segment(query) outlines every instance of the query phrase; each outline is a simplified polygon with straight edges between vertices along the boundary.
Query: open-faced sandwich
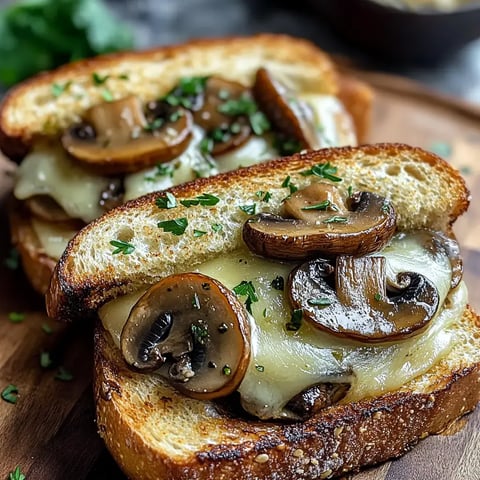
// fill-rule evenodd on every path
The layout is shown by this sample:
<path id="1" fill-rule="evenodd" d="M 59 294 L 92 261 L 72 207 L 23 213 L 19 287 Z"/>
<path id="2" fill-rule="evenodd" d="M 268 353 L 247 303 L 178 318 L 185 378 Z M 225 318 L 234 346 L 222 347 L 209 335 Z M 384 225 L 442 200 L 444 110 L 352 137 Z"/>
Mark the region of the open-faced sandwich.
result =
<path id="1" fill-rule="evenodd" d="M 280 35 L 258 35 L 253 37 L 195 41 L 178 46 L 159 48 L 151 51 L 116 54 L 70 64 L 22 83 L 7 95 L 0 109 L 0 148 L 11 158 L 21 162 L 17 172 L 11 219 L 13 241 L 19 249 L 25 270 L 36 290 L 45 292 L 53 268 L 70 238 L 83 226 L 114 206 L 149 192 L 161 190 L 195 178 L 208 176 L 304 149 L 355 144 L 364 137 L 368 124 L 371 92 L 365 85 L 352 79 L 338 76 L 328 56 L 309 42 Z"/>
<path id="2" fill-rule="evenodd" d="M 95 393 L 98 429 L 110 451 L 130 479 L 326 479 L 404 454 L 419 440 L 441 431 L 478 404 L 480 387 L 480 324 L 468 301 L 459 249 L 452 232 L 452 222 L 468 208 L 469 194 L 458 172 L 435 154 L 400 144 L 380 144 L 370 146 L 313 151 L 204 179 L 145 196 L 114 209 L 84 228 L 70 243 L 56 267 L 47 296 L 47 311 L 52 317 L 74 321 L 98 315 L 95 338 Z"/>

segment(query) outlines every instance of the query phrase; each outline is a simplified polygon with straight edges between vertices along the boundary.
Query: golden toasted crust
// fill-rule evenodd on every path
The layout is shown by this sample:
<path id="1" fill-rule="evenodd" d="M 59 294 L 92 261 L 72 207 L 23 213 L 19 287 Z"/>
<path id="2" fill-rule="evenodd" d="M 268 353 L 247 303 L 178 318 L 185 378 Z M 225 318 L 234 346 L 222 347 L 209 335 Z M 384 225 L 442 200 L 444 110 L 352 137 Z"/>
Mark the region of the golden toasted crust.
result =
<path id="1" fill-rule="evenodd" d="M 358 402 L 330 407 L 305 422 L 289 424 L 249 420 L 231 414 L 211 403 L 186 398 L 153 376 L 136 373 L 128 369 L 109 335 L 98 322 L 95 335 L 95 393 L 99 431 L 111 453 L 128 476 L 133 479 L 228 479 L 233 477 L 248 480 L 257 478 L 278 480 L 295 478 L 310 479 L 329 478 L 402 455 L 421 439 L 443 430 L 454 420 L 475 408 L 480 396 L 479 318 L 467 308 L 459 327 L 470 341 L 469 346 L 460 345 L 435 367 L 419 378 L 415 379 L 398 391 Z M 467 348 L 472 358 L 458 352 Z"/>
<path id="2" fill-rule="evenodd" d="M 94 312 L 101 304 L 118 295 L 157 281 L 164 276 L 198 264 L 219 255 L 224 255 L 242 246 L 241 229 L 248 216 L 239 207 L 255 202 L 257 212 L 280 213 L 283 199 L 290 193 L 283 185 L 286 177 L 290 176 L 290 182 L 300 188 L 311 183 L 314 177 L 301 174 L 316 164 L 329 162 L 339 169 L 337 174 L 344 179 L 340 185 L 346 191 L 350 185 L 355 190 L 372 191 L 391 199 L 397 213 L 397 225 L 400 230 L 424 228 L 445 231 L 468 207 L 469 193 L 461 176 L 452 166 L 437 156 L 421 149 L 399 144 L 379 144 L 353 148 L 347 147 L 309 152 L 189 183 L 168 190 L 179 199 L 192 198 L 202 193 L 213 193 L 221 200 L 216 206 L 209 208 L 188 208 L 179 204 L 176 208 L 159 209 L 155 200 L 165 194 L 161 192 L 153 193 L 130 202 L 108 213 L 85 228 L 73 239 L 56 267 L 46 299 L 48 313 L 53 317 L 69 320 Z M 160 221 L 173 220 L 186 217 L 189 227 L 180 237 L 164 231 L 157 226 Z M 112 255 L 110 240 L 119 239 L 132 243 L 136 249 L 129 255 Z M 268 191 L 272 195 L 269 203 L 259 201 L 257 191 Z M 220 233 L 212 231 L 211 224 L 220 224 L 224 227 Z M 195 238 L 194 229 L 208 232 L 200 238 Z"/>
<path id="3" fill-rule="evenodd" d="M 12 158 L 20 158 L 36 137 L 56 135 L 81 117 L 82 113 L 94 104 L 104 101 L 102 94 L 107 87 L 115 99 L 134 94 L 144 101 L 155 99 L 164 94 L 174 86 L 180 76 L 216 74 L 246 84 L 251 84 L 256 70 L 260 65 L 269 68 L 288 85 L 305 93 L 323 93 L 336 95 L 338 89 L 336 72 L 328 56 L 313 44 L 308 41 L 283 35 L 262 34 L 250 37 L 193 40 L 181 45 L 165 46 L 141 52 L 129 52 L 106 55 L 69 64 L 52 71 L 38 75 L 20 84 L 6 95 L 0 108 L 0 149 Z M 53 83 L 65 88 L 65 92 L 55 97 L 52 91 Z M 92 78 L 94 73 L 108 80 L 97 86 Z"/>

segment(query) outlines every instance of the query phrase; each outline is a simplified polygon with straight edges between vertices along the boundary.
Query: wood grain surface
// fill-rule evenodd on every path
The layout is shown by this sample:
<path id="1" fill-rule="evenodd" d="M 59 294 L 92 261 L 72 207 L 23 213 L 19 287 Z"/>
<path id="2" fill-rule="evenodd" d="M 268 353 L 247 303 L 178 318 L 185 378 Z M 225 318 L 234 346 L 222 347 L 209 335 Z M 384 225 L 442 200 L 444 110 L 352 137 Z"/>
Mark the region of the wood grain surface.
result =
<path id="1" fill-rule="evenodd" d="M 4 479 L 18 464 L 27 478 L 36 480 L 124 478 L 107 452 L 96 432 L 91 386 L 92 358 L 92 325 L 73 326 L 54 323 L 43 314 L 43 299 L 33 293 L 20 270 L 7 269 L 2 263 L 0 268 L 0 390 L 13 383 L 19 390 L 16 405 L 0 400 L 0 480 Z M 437 151 L 462 171 L 472 192 L 472 202 L 469 212 L 456 223 L 455 231 L 460 242 L 465 263 L 465 276 L 469 287 L 471 304 L 480 311 L 480 144 L 480 109 L 449 98 L 437 95 L 407 80 L 375 73 L 355 72 L 375 87 L 376 94 L 370 141 L 401 141 Z M 402 458 L 345 478 L 351 480 L 480 480 L 480 454 L 477 447 L 480 440 L 480 409 L 459 422 L 445 434 L 428 438 Z M 6 257 L 9 250 L 7 222 L 3 210 L 0 216 L 0 250 Z M 12 184 L 6 163 L 0 163 L 0 196 L 4 196 Z M 52 364 L 48 369 L 41 366 L 41 352 L 49 352 Z M 18 323 L 9 321 L 9 312 L 25 313 L 24 320 Z M 74 377 L 68 381 L 57 379 L 60 366 Z"/>

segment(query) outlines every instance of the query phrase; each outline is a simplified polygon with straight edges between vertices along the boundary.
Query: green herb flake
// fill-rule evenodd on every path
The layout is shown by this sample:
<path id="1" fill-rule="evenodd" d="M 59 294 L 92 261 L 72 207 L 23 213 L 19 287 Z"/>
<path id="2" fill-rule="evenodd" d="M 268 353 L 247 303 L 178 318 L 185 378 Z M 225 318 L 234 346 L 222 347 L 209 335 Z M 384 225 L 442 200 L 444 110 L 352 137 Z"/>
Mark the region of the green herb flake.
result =
<path id="1" fill-rule="evenodd" d="M 376 294 L 375 292 L 374 298 L 376 301 L 380 301 L 382 299 L 382 295 L 378 292 Z"/>
<path id="2" fill-rule="evenodd" d="M 222 224 L 214 223 L 216 224 L 212 224 L 211 227 L 214 232 L 217 233 L 223 230 L 223 226 Z"/>
<path id="3" fill-rule="evenodd" d="M 242 95 L 239 99 L 232 99 L 228 100 L 222 104 L 218 106 L 218 111 L 223 114 L 231 116 L 250 115 L 254 114 L 258 110 L 255 101 L 246 95 Z"/>
<path id="4" fill-rule="evenodd" d="M 15 248 L 11 248 L 8 255 L 4 260 L 4 266 L 11 270 L 15 270 L 18 269 L 19 265 L 19 259 L 20 259 L 18 250 Z"/>
<path id="5" fill-rule="evenodd" d="M 281 185 L 282 188 L 288 188 L 291 183 L 291 177 L 289 176 L 287 176 L 283 181 Z"/>
<path id="6" fill-rule="evenodd" d="M 290 321 L 286 325 L 286 329 L 289 331 L 298 331 L 300 328 L 302 323 L 303 315 L 303 310 L 301 309 L 294 309 L 292 313 Z"/>
<path id="7" fill-rule="evenodd" d="M 301 210 L 319 210 L 326 211 L 328 207 L 332 206 L 331 205 L 331 203 L 329 200 L 325 200 L 321 202 L 320 203 L 311 205 L 304 207 L 301 208 Z"/>
<path id="8" fill-rule="evenodd" d="M 265 319 L 267 316 L 267 308 L 264 308 L 263 313 L 262 311 L 262 315 Z"/>
<path id="9" fill-rule="evenodd" d="M 182 93 L 188 95 L 197 95 L 201 93 L 205 90 L 206 83 L 209 77 L 207 76 L 194 76 L 192 77 L 185 77 L 181 78 L 179 83 L 179 87 Z"/>
<path id="10" fill-rule="evenodd" d="M 389 214 L 391 209 L 391 205 L 389 201 L 387 200 L 386 200 L 382 203 L 381 210 L 384 214 Z"/>
<path id="11" fill-rule="evenodd" d="M 53 329 L 48 324 L 44 323 L 43 323 L 41 327 L 43 332 L 48 335 L 49 335 L 53 333 Z"/>
<path id="12" fill-rule="evenodd" d="M 119 254 L 121 253 L 125 255 L 129 255 L 130 254 L 135 250 L 135 246 L 127 242 L 126 242 L 119 240 L 111 240 L 109 243 L 115 248 L 112 252 L 113 255 Z"/>
<path id="13" fill-rule="evenodd" d="M 50 356 L 50 353 L 46 351 L 45 351 L 40 354 L 40 363 L 41 367 L 46 369 L 52 366 L 53 362 Z"/>
<path id="14" fill-rule="evenodd" d="M 108 89 L 106 88 L 102 90 L 101 95 L 103 99 L 107 102 L 112 102 L 114 99 L 112 92 Z"/>
<path id="15" fill-rule="evenodd" d="M 199 238 L 208 233 L 205 231 L 194 229 L 193 231 L 193 235 L 195 238 Z"/>
<path id="16" fill-rule="evenodd" d="M 274 139 L 273 146 L 279 153 L 282 156 L 292 155 L 301 151 L 302 147 L 301 143 L 297 140 L 291 139 L 286 139 L 281 136 L 277 135 Z"/>
<path id="17" fill-rule="evenodd" d="M 255 215 L 256 211 L 256 204 L 254 203 L 252 204 L 239 206 L 240 210 L 249 215 Z"/>
<path id="18" fill-rule="evenodd" d="M 352 197 L 353 193 L 353 186 L 350 185 L 347 190 L 347 193 L 348 197 Z"/>
<path id="19" fill-rule="evenodd" d="M 17 312 L 13 311 L 8 313 L 8 318 L 11 323 L 22 323 L 25 318 L 25 313 Z"/>
<path id="20" fill-rule="evenodd" d="M 129 80 L 129 75 L 127 73 L 123 73 L 119 75 L 118 74 L 118 79 L 125 80 Z"/>
<path id="21" fill-rule="evenodd" d="M 26 478 L 26 477 L 21 471 L 20 467 L 18 465 L 14 470 L 9 473 L 9 475 L 8 480 L 25 480 Z"/>
<path id="22" fill-rule="evenodd" d="M 208 137 L 204 137 L 201 141 L 199 146 L 200 148 L 201 153 L 205 154 L 203 155 L 210 154 L 212 151 L 214 146 L 214 142 L 212 138 Z"/>
<path id="23" fill-rule="evenodd" d="M 325 307 L 330 305 L 333 303 L 332 300 L 326 297 L 320 297 L 318 298 L 312 298 L 307 300 L 307 303 L 312 306 L 316 306 Z"/>
<path id="24" fill-rule="evenodd" d="M 335 215 L 323 220 L 323 222 L 321 223 L 328 224 L 337 223 L 341 223 L 343 224 L 348 222 L 348 218 L 344 216 L 341 216 Z"/>
<path id="25" fill-rule="evenodd" d="M 246 296 L 245 306 L 248 312 L 252 314 L 251 304 L 258 301 L 258 298 L 256 294 L 255 288 L 252 282 L 243 280 L 242 282 L 233 288 L 233 292 L 238 296 Z"/>
<path id="26" fill-rule="evenodd" d="M 72 373 L 68 371 L 65 367 L 61 366 L 60 366 L 54 378 L 57 380 L 66 382 L 70 381 L 74 378 Z"/>
<path id="27" fill-rule="evenodd" d="M 222 100 L 226 100 L 230 97 L 230 93 L 228 90 L 224 89 L 220 89 L 218 92 L 218 98 Z"/>
<path id="28" fill-rule="evenodd" d="M 271 126 L 270 123 L 264 113 L 260 111 L 257 111 L 249 116 L 250 125 L 253 131 L 256 135 L 261 135 L 270 130 Z"/>
<path id="29" fill-rule="evenodd" d="M 152 132 L 160 128 L 164 123 L 164 119 L 160 118 L 155 118 L 154 120 L 143 127 L 144 130 L 148 132 Z"/>
<path id="30" fill-rule="evenodd" d="M 309 169 L 300 173 L 304 176 L 308 176 L 312 175 L 327 179 L 333 182 L 341 182 L 343 179 L 335 175 L 337 172 L 337 168 L 333 166 L 328 162 L 326 163 L 318 164 Z"/>
<path id="31" fill-rule="evenodd" d="M 162 209 L 171 209 L 177 207 L 177 201 L 175 197 L 172 193 L 166 191 L 165 196 L 158 197 L 156 200 L 156 206 Z"/>
<path id="32" fill-rule="evenodd" d="M 109 76 L 108 74 L 103 76 L 96 72 L 93 72 L 92 76 L 92 80 L 94 84 L 94 85 L 98 86 L 103 84 L 108 80 Z"/>
<path id="33" fill-rule="evenodd" d="M 172 164 L 168 163 L 164 163 L 166 164 L 157 164 L 156 166 L 156 170 L 154 174 L 155 177 L 162 177 L 166 176 L 173 177 L 174 172 L 175 168 Z M 147 177 L 152 179 L 150 180 L 155 180 L 155 178 Z"/>
<path id="34" fill-rule="evenodd" d="M 190 328 L 193 339 L 196 344 L 199 344 L 204 345 L 206 342 L 207 337 L 208 339 L 208 331 L 206 327 L 201 325 L 193 324 L 192 324 Z"/>
<path id="35" fill-rule="evenodd" d="M 278 276 L 274 278 L 271 283 L 272 288 L 276 290 L 283 291 L 284 289 L 284 283 L 285 285 L 284 279 L 282 276 Z"/>
<path id="36" fill-rule="evenodd" d="M 224 365 L 224 367 L 222 369 L 222 373 L 227 376 L 230 376 L 232 372 L 232 370 L 230 366 L 228 365 Z"/>
<path id="37" fill-rule="evenodd" d="M 51 90 L 52 94 L 55 98 L 57 98 L 65 92 L 69 88 L 73 81 L 69 81 L 63 84 L 55 83 L 54 82 L 51 86 Z"/>
<path id="38" fill-rule="evenodd" d="M 263 201 L 263 202 L 268 203 L 272 197 L 272 195 L 271 193 L 267 191 L 267 192 L 260 190 L 261 191 L 257 191 L 255 195 Z"/>
<path id="39" fill-rule="evenodd" d="M 183 217 L 178 219 L 162 221 L 157 224 L 158 228 L 162 228 L 164 232 L 173 234 L 179 236 L 183 234 L 188 226 L 188 222 L 187 218 Z"/>
<path id="40" fill-rule="evenodd" d="M 215 206 L 220 200 L 220 198 L 208 193 L 204 193 L 192 199 L 181 200 L 180 203 L 184 206 L 188 208 L 195 206 Z"/>
<path id="41" fill-rule="evenodd" d="M 262 365 L 255 364 L 255 369 L 259 372 L 263 373 L 265 369 L 266 368 Z"/>
<path id="42" fill-rule="evenodd" d="M 1 396 L 3 400 L 7 402 L 12 404 L 16 404 L 18 399 L 19 390 L 18 389 L 15 385 L 11 384 L 10 384 L 1 392 Z"/>

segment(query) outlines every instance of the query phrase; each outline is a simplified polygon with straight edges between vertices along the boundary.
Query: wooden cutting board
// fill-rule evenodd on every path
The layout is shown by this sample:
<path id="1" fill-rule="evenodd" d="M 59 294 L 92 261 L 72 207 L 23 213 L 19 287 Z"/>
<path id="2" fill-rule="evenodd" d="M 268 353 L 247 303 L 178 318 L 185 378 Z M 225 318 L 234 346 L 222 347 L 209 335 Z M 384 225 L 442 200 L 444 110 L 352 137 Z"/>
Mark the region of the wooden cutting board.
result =
<path id="1" fill-rule="evenodd" d="M 73 326 L 57 324 L 47 318 L 43 312 L 43 301 L 29 287 L 20 270 L 11 270 L 0 264 L 0 390 L 13 383 L 19 390 L 16 405 L 0 400 L 0 479 L 4 479 L 18 464 L 28 479 L 42 480 L 65 479 L 124 478 L 105 449 L 96 432 L 91 386 L 92 358 L 92 325 Z M 471 304 L 480 311 L 480 174 L 480 109 L 433 93 L 407 80 L 375 73 L 355 72 L 373 86 L 376 94 L 370 141 L 400 141 L 434 150 L 446 158 L 462 171 L 473 194 L 470 211 L 457 222 L 455 230 L 461 244 L 465 265 L 465 276 L 469 286 Z M 428 438 L 402 458 L 349 477 L 353 480 L 437 480 L 441 478 L 457 480 L 480 480 L 480 454 L 476 446 L 480 440 L 480 409 L 459 422 L 446 434 Z M 0 217 L 0 251 L 6 258 L 9 252 L 8 229 L 3 208 Z M 0 196 L 6 193 L 12 184 L 4 161 L 0 166 Z M 41 366 L 42 352 L 48 352 L 53 363 L 48 369 Z M 24 313 L 24 320 L 14 324 L 8 319 L 11 312 Z M 64 373 L 59 380 L 60 366 L 73 376 L 70 380 Z"/>

